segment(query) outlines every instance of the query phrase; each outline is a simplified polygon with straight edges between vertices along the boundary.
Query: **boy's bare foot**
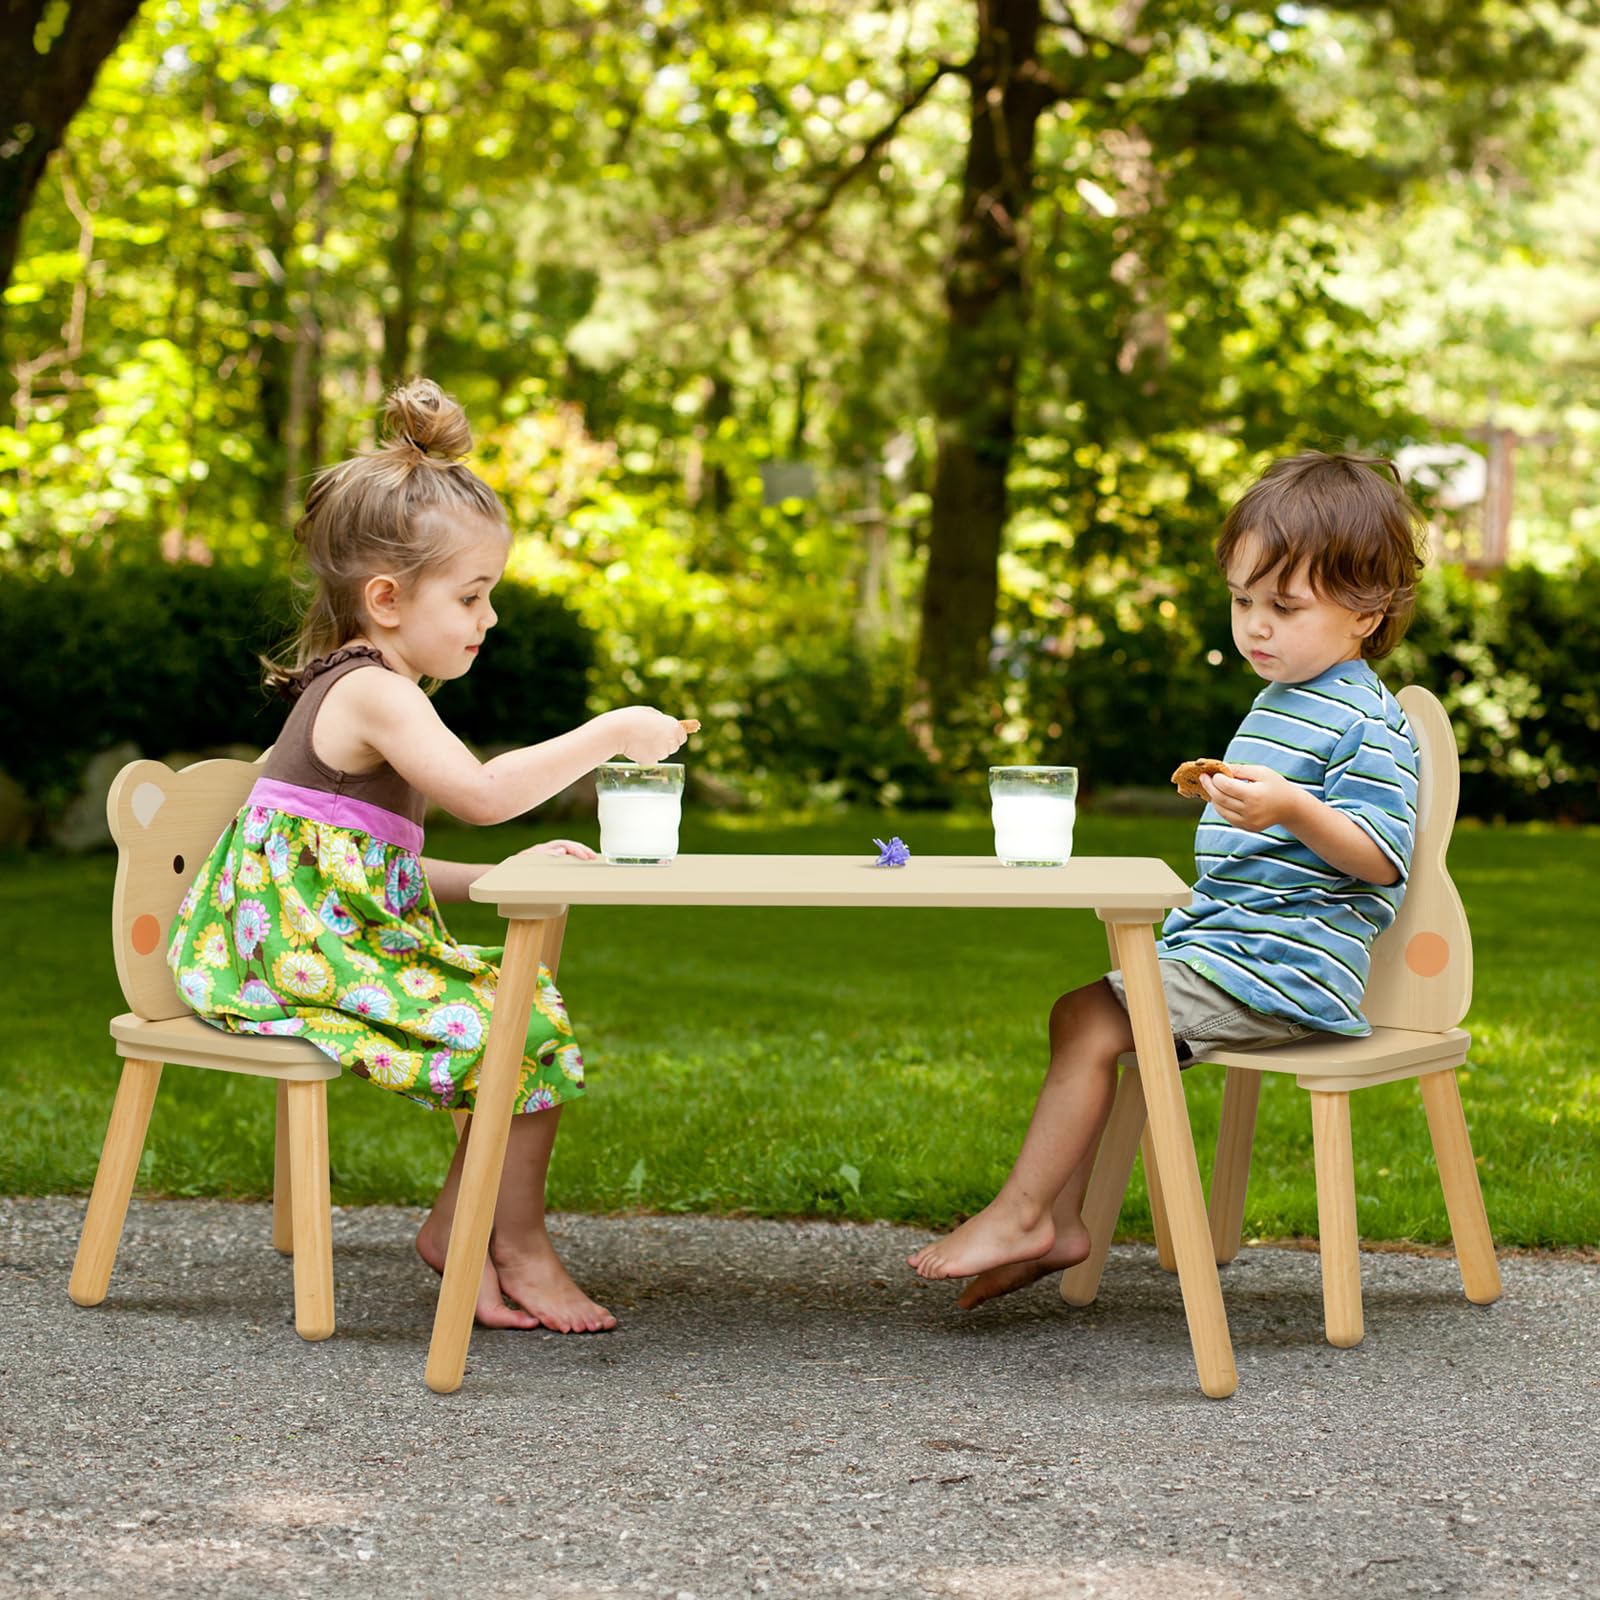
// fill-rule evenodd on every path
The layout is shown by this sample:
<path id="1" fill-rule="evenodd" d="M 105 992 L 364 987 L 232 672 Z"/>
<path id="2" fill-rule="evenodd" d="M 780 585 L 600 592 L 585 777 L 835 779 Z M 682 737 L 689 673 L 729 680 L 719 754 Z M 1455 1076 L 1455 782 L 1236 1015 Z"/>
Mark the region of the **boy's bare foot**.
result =
<path id="1" fill-rule="evenodd" d="M 492 1260 L 486 1258 L 473 1316 L 479 1326 L 530 1329 L 542 1326 L 541 1320 L 519 1306 L 506 1303 L 496 1268 Z M 416 1240 L 417 1254 L 437 1273 L 443 1275 L 448 1239 L 441 1241 L 431 1230 L 432 1216 L 424 1222 Z"/>
<path id="2" fill-rule="evenodd" d="M 908 1263 L 922 1278 L 939 1279 L 970 1276 L 1015 1263 L 1031 1261 L 1047 1254 L 1055 1241 L 1055 1227 L 1048 1211 L 1030 1225 L 1019 1220 L 1014 1210 L 995 1201 L 944 1238 L 927 1245 L 908 1258 Z"/>
<path id="3" fill-rule="evenodd" d="M 617 1319 L 608 1309 L 589 1298 L 571 1279 L 547 1237 L 514 1250 L 491 1242 L 490 1259 L 498 1274 L 499 1287 L 503 1293 L 533 1316 L 546 1328 L 565 1333 L 609 1331 L 617 1326 Z"/>
<path id="4" fill-rule="evenodd" d="M 957 1305 L 964 1309 L 971 1309 L 984 1302 L 1028 1286 L 1051 1273 L 1075 1266 L 1090 1255 L 1092 1244 L 1088 1231 L 1081 1224 L 1074 1229 L 1059 1231 L 1053 1246 L 1042 1257 L 992 1268 L 977 1275 L 958 1297 Z"/>

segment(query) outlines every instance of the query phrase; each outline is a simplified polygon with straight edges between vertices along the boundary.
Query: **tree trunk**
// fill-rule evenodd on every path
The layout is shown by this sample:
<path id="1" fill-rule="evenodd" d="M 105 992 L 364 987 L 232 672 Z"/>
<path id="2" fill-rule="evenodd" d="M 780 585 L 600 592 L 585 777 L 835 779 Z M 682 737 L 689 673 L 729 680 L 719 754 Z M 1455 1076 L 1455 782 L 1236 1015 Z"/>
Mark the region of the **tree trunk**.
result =
<path id="1" fill-rule="evenodd" d="M 416 233 L 425 155 L 425 115 L 414 109 L 414 135 L 406 159 L 400 194 L 400 214 L 391 261 L 396 301 L 384 318 L 384 342 L 383 375 L 385 386 L 397 384 L 409 377 L 410 349 L 417 296 L 417 262 Z"/>
<path id="2" fill-rule="evenodd" d="M 98 70 L 139 8 L 140 0 L 73 0 L 60 18 L 48 0 L 0 0 L 0 294 L 11 283 L 24 217 L 50 154 L 58 147 L 66 127 L 91 90 Z"/>
<path id="3" fill-rule="evenodd" d="M 331 131 L 323 130 L 318 157 L 318 180 L 314 198 L 313 245 L 296 317 L 284 437 L 284 474 L 282 486 L 282 513 L 285 526 L 294 525 L 306 487 L 303 480 L 319 468 L 320 398 L 323 328 L 318 308 L 322 253 L 335 186 Z"/>
<path id="4" fill-rule="evenodd" d="M 1055 97 L 1036 73 L 1040 9 L 1039 0 L 978 0 L 979 40 L 970 68 L 971 128 L 963 177 L 960 218 L 946 281 L 947 338 L 936 383 L 937 449 L 927 568 L 922 604 L 919 669 L 935 728 L 984 673 L 996 609 L 998 556 L 1007 513 L 1006 481 L 1014 442 L 1019 358 L 1027 322 L 1024 270 L 1024 228 L 1032 191 L 1035 132 L 1040 115 Z"/>

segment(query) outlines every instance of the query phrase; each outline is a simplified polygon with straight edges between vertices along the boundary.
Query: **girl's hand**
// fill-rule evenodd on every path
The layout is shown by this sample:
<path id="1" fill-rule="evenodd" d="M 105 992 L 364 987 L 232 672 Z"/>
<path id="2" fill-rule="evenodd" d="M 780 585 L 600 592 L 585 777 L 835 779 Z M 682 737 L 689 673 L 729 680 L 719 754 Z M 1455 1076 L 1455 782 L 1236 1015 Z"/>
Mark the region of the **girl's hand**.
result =
<path id="1" fill-rule="evenodd" d="M 1199 780 L 1207 798 L 1222 818 L 1231 825 L 1249 831 L 1260 832 L 1275 824 L 1289 825 L 1305 799 L 1303 792 L 1280 773 L 1265 766 L 1246 764 L 1233 766 L 1236 776 L 1202 775 Z"/>
<path id="2" fill-rule="evenodd" d="M 598 860 L 598 853 L 586 845 L 572 840 L 559 839 L 541 843 L 516 854 L 513 859 L 524 855 L 571 856 L 581 860 Z"/>
<path id="3" fill-rule="evenodd" d="M 647 764 L 661 761 L 678 750 L 690 734 L 698 730 L 699 723 L 691 720 L 679 720 L 648 706 L 631 706 L 608 714 L 615 719 L 618 752 L 632 761 Z"/>

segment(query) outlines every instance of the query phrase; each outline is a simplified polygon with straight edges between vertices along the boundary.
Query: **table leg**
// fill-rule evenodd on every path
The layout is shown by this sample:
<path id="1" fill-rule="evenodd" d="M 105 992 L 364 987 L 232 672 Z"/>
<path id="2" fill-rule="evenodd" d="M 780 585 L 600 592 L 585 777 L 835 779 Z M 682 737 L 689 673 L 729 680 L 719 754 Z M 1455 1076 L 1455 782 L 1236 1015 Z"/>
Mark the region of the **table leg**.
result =
<path id="1" fill-rule="evenodd" d="M 477 1291 L 486 1257 L 547 924 L 543 921 L 511 920 L 479 1079 L 469 1139 L 426 1367 L 426 1385 L 436 1393 L 453 1393 L 462 1381 L 472 1330 Z"/>
<path id="2" fill-rule="evenodd" d="M 1152 926 L 1144 922 L 1115 922 L 1113 928 L 1128 1002 L 1148 1120 L 1201 1390 L 1219 1399 L 1235 1392 L 1237 1378 L 1193 1142 L 1161 981 Z"/>
<path id="3" fill-rule="evenodd" d="M 1095 1300 L 1131 1174 L 1132 1165 L 1147 1118 L 1138 1068 L 1128 1067 L 1121 1072 L 1111 1111 L 1102 1132 L 1082 1210 L 1082 1219 L 1091 1239 L 1091 1252 L 1085 1260 L 1062 1272 L 1060 1283 L 1061 1298 L 1070 1305 L 1087 1306 Z"/>

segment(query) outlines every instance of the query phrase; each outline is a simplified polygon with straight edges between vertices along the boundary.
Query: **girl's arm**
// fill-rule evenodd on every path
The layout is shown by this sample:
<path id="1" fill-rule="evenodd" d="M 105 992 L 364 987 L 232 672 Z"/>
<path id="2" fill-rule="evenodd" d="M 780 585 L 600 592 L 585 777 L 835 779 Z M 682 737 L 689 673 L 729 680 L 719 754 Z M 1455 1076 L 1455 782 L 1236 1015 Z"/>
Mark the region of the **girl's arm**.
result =
<path id="1" fill-rule="evenodd" d="M 367 770 L 384 760 L 425 796 L 463 821 L 479 825 L 500 824 L 537 806 L 616 754 L 641 762 L 657 762 L 680 748 L 692 728 L 651 707 L 636 706 L 605 712 L 569 733 L 480 762 L 445 724 L 419 686 L 396 673 L 365 671 L 348 675 L 328 691 L 313 737 L 318 757 L 343 770 Z"/>
<path id="2" fill-rule="evenodd" d="M 489 863 L 465 863 L 425 857 L 421 860 L 422 868 L 435 900 L 442 905 L 468 901 L 470 885 L 491 867 Z"/>
<path id="3" fill-rule="evenodd" d="M 464 863 L 423 857 L 422 866 L 436 901 L 440 903 L 459 903 L 468 901 L 470 885 L 490 869 L 493 863 Z M 577 841 L 553 840 L 535 846 L 517 854 L 538 855 L 571 855 L 584 860 L 598 859 L 597 852 Z"/>

